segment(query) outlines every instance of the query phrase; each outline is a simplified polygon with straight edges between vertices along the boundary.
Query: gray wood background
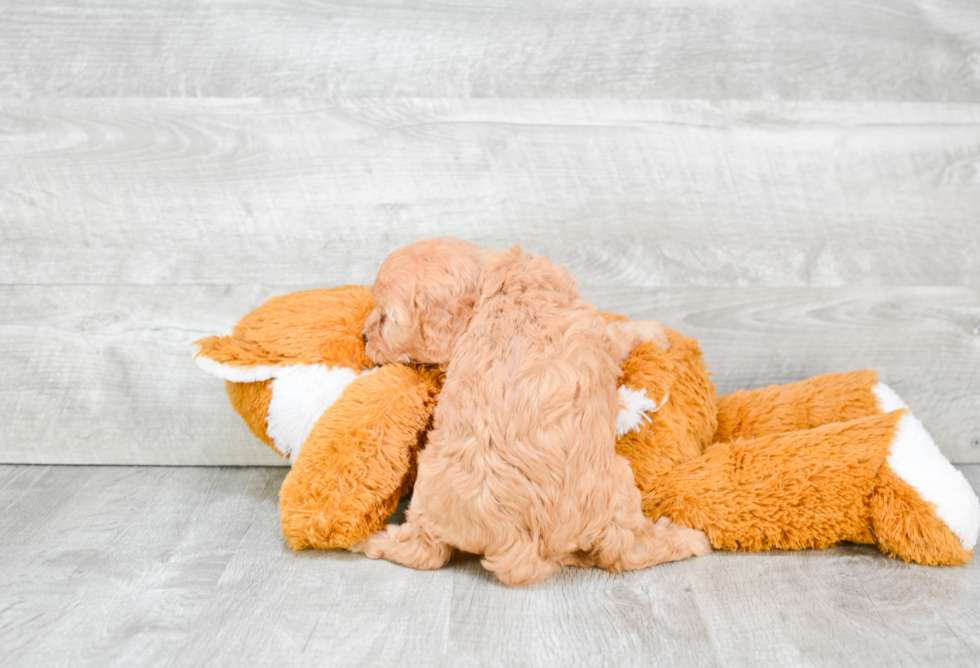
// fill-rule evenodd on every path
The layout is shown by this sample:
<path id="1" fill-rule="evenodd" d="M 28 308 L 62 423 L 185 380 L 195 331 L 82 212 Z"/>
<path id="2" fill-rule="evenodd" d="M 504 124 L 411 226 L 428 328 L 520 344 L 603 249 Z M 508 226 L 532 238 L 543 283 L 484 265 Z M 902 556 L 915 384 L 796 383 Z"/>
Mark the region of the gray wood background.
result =
<path id="1" fill-rule="evenodd" d="M 980 655 L 980 559 L 958 568 L 911 567 L 859 546 L 795 553 L 723 553 L 619 576 L 570 568 L 544 583 L 515 591 L 499 586 L 468 556 L 425 574 L 343 552 L 289 552 L 280 535 L 276 495 L 285 473 L 280 461 L 233 415 L 221 383 L 190 364 L 191 341 L 229 330 L 238 318 L 271 296 L 300 289 L 370 282 L 387 252 L 422 237 L 452 235 L 497 248 L 517 243 L 570 267 L 588 298 L 602 308 L 659 320 L 700 339 L 720 391 L 788 382 L 825 372 L 872 367 L 905 398 L 974 487 L 980 487 L 980 4 L 974 0 L 587 0 L 398 2 L 195 0 L 0 0 L 0 629 L 0 666 L 371 665 L 494 666 L 977 666 Z"/>
<path id="2" fill-rule="evenodd" d="M 0 0 L 0 424 L 0 463 L 231 465 L 282 463 L 250 436 L 226 403 L 221 382 L 198 371 L 188 361 L 191 340 L 230 329 L 238 318 L 270 296 L 298 289 L 371 282 L 382 258 L 394 248 L 427 236 L 452 235 L 497 248 L 517 243 L 568 266 L 597 306 L 658 319 L 700 339 L 721 391 L 787 382 L 824 372 L 873 367 L 904 396 L 953 462 L 980 462 L 980 6 L 972 0 L 843 1 L 561 2 L 224 2 Z"/>

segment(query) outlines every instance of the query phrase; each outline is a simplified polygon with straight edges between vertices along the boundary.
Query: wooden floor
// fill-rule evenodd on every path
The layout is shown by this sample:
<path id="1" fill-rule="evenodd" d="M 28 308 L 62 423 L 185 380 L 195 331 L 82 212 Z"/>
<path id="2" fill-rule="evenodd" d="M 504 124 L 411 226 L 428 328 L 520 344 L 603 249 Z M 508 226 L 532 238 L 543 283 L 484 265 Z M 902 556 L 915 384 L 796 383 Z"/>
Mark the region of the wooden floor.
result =
<path id="1" fill-rule="evenodd" d="M 387 252 L 425 236 L 451 235 L 496 248 L 518 244 L 570 267 L 587 299 L 604 309 L 658 320 L 699 339 L 720 391 L 799 380 L 819 373 L 871 367 L 903 397 L 976 489 L 980 484 L 980 6 L 975 0 L 568 0 L 457 2 L 327 0 L 0 0 L 0 666 L 366 665 L 980 666 L 980 563 L 946 570 L 907 566 L 856 546 L 806 553 L 723 554 L 619 576 L 572 569 L 534 588 L 504 590 L 467 557 L 435 573 L 416 573 L 342 552 L 289 554 L 279 534 L 276 494 L 286 469 L 231 411 L 221 383 L 190 364 L 192 341 L 229 331 L 237 319 L 269 297 L 298 289 L 370 282 Z"/>
<path id="2" fill-rule="evenodd" d="M 886 558 L 865 545 L 799 553 L 721 553 L 616 576 L 597 569 L 567 569 L 542 584 L 509 590 L 488 576 L 474 557 L 459 557 L 441 571 L 419 572 L 342 551 L 290 553 L 278 530 L 277 491 L 286 471 L 278 467 L 233 468 L 0 466 L 0 643 L 0 666 L 308 666 L 751 666 L 976 666 L 980 651 L 980 560 L 953 569 L 912 566 Z M 974 486 L 980 485 L 980 465 L 960 466 Z"/>

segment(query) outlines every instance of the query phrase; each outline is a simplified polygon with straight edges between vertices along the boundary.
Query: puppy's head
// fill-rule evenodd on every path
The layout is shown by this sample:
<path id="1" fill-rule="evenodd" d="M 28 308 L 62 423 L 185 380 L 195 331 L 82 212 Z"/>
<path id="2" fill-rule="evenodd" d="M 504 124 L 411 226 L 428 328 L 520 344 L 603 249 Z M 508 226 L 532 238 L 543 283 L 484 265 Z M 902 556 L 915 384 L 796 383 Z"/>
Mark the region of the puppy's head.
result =
<path id="1" fill-rule="evenodd" d="M 418 242 L 393 252 L 383 263 L 371 292 L 378 305 L 367 319 L 365 333 L 367 356 L 377 364 L 392 362 L 412 362 L 445 365 L 449 362 L 455 341 L 468 325 L 478 293 L 481 265 L 487 252 L 465 242 L 448 237 Z"/>

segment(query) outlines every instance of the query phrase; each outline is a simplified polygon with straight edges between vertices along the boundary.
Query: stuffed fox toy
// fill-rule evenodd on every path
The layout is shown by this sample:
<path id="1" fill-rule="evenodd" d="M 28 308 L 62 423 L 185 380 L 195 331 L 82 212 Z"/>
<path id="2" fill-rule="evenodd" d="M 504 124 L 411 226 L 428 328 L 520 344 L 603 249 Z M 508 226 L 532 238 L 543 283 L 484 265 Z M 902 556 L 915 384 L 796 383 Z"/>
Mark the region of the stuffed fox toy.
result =
<path id="1" fill-rule="evenodd" d="M 871 371 L 831 374 L 791 384 L 717 396 L 696 341 L 668 329 L 669 350 L 642 343 L 623 364 L 617 451 L 630 461 L 646 514 L 705 531 L 716 549 L 749 550 L 824 548 L 846 541 L 876 545 L 884 554 L 910 562 L 932 565 L 959 565 L 969 560 L 980 530 L 980 501 L 964 477 L 946 459 L 902 400 Z M 423 446 L 442 380 L 438 368 L 421 365 L 388 364 L 374 369 L 365 354 L 362 330 L 374 303 L 367 287 L 347 286 L 335 289 L 306 291 L 275 298 L 243 317 L 230 336 L 213 336 L 196 342 L 195 361 L 200 368 L 225 380 L 229 399 L 254 434 L 293 464 L 280 490 L 281 529 L 291 548 L 347 548 L 381 528 L 413 483 L 417 450 Z M 609 323 L 625 317 L 604 314 Z"/>

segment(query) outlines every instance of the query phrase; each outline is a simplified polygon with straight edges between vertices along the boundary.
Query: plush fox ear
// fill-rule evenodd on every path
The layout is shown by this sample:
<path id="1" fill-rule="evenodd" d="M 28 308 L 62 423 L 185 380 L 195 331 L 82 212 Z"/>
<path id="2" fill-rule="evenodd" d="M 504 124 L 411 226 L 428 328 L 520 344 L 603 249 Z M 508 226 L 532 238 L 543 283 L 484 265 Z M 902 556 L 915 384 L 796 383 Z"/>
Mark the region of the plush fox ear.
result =
<path id="1" fill-rule="evenodd" d="M 398 325 L 413 334 L 410 357 L 415 361 L 437 364 L 448 363 L 456 338 L 468 327 L 479 292 L 482 251 L 474 246 L 457 240 L 436 239 L 418 243 L 395 252 L 384 261 L 373 290 L 380 302 L 395 309 L 399 316 Z"/>
<path id="2" fill-rule="evenodd" d="M 361 334 L 367 315 L 375 305 L 369 289 L 359 286 L 345 286 L 340 288 L 295 293 L 271 299 L 245 316 L 235 327 L 231 336 L 210 336 L 195 342 L 194 361 L 199 368 L 226 381 L 226 388 L 233 407 L 246 422 L 253 434 L 284 456 L 295 458 L 313 424 L 353 380 L 370 369 Z"/>
<path id="3" fill-rule="evenodd" d="M 417 289 L 412 298 L 415 314 L 415 328 L 420 337 L 425 359 L 421 361 L 437 364 L 448 363 L 456 340 L 467 328 L 471 319 L 477 295 L 475 285 L 446 283 L 437 287 L 434 291 L 426 289 Z"/>
<path id="4" fill-rule="evenodd" d="M 262 382 L 274 377 L 274 370 L 283 360 L 282 356 L 265 351 L 261 347 L 227 336 L 210 336 L 194 343 L 194 361 L 197 366 L 210 374 L 228 381 L 240 383 Z"/>
<path id="5" fill-rule="evenodd" d="M 289 452 L 278 446 L 268 430 L 268 419 L 273 392 L 270 380 L 283 367 L 278 366 L 279 358 L 264 353 L 260 348 L 250 347 L 229 336 L 210 336 L 194 343 L 194 364 L 211 375 L 225 380 L 226 391 L 233 408 L 245 422 L 252 433 L 281 456 L 288 456 Z"/>
<path id="6" fill-rule="evenodd" d="M 339 288 L 292 293 L 271 299 L 249 313 L 236 324 L 231 336 L 211 336 L 195 342 L 195 363 L 204 370 L 226 380 L 237 382 L 255 382 L 272 378 L 274 373 L 258 368 L 302 364 L 349 368 L 359 372 L 374 366 L 366 356 L 362 334 L 367 317 L 374 307 L 374 301 L 368 289 L 361 286 L 344 286 Z"/>

